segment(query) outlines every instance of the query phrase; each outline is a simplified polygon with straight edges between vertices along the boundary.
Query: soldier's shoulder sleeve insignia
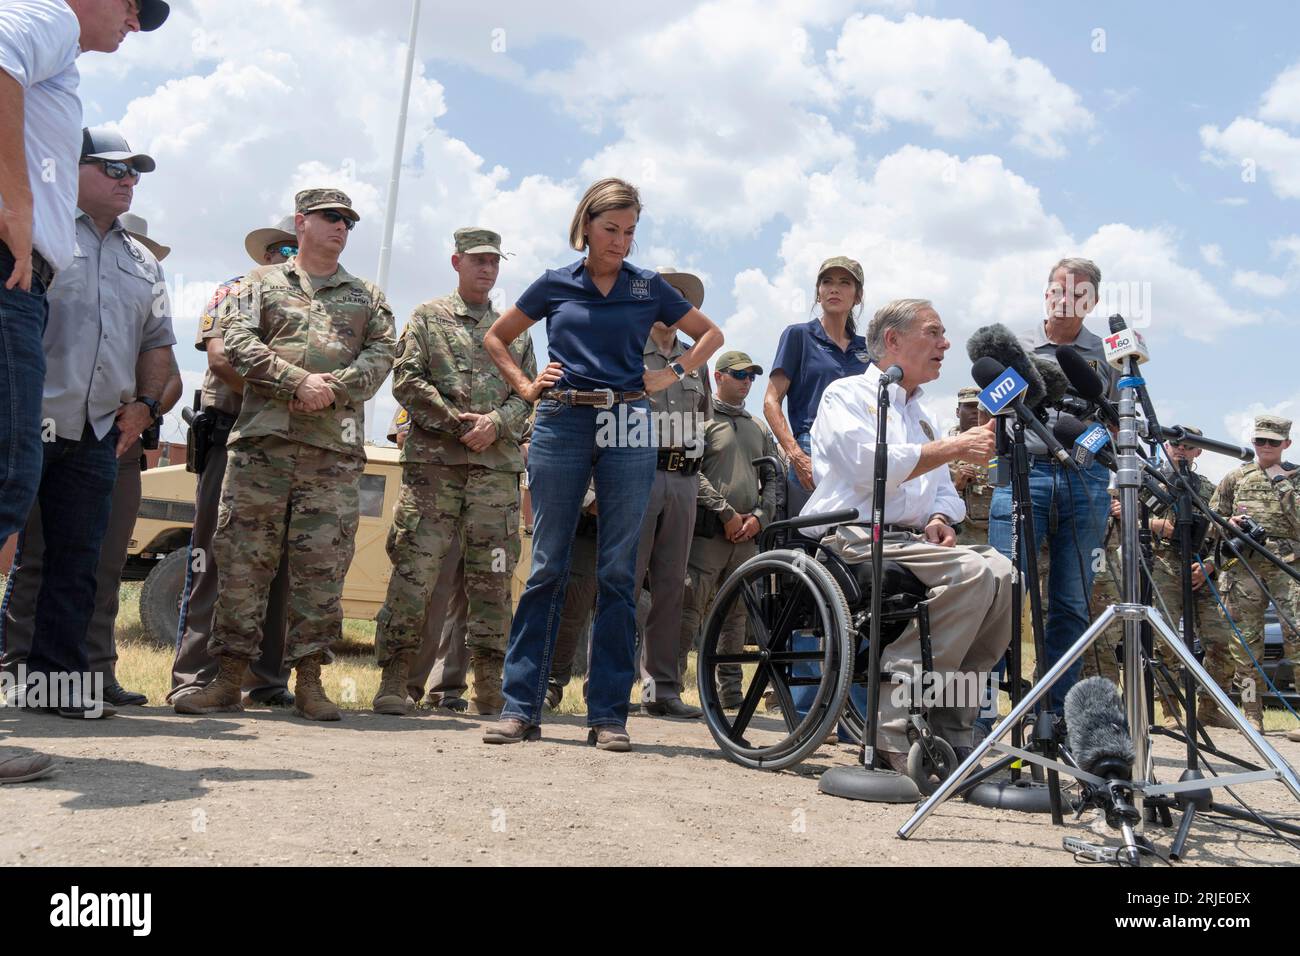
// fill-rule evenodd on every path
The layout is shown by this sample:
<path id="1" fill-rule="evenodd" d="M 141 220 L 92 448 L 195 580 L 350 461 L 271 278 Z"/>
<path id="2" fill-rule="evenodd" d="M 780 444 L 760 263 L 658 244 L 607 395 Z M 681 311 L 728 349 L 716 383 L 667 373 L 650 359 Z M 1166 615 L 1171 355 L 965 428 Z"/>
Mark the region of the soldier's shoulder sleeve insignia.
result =
<path id="1" fill-rule="evenodd" d="M 406 425 L 409 421 L 409 413 L 403 406 L 399 411 L 395 420 L 395 425 L 399 427 Z"/>
<path id="2" fill-rule="evenodd" d="M 410 338 L 409 332 L 404 332 L 398 342 L 395 354 L 395 361 L 401 361 L 408 351 Z M 404 409 L 402 414 L 405 414 Z"/>
<path id="3" fill-rule="evenodd" d="M 211 309 L 204 312 L 201 321 L 201 332 L 209 332 L 214 327 L 216 319 L 215 315 Z"/>
<path id="4" fill-rule="evenodd" d="M 936 438 L 930 423 L 922 419 L 919 423 L 920 428 L 927 438 L 927 439 L 932 441 Z"/>

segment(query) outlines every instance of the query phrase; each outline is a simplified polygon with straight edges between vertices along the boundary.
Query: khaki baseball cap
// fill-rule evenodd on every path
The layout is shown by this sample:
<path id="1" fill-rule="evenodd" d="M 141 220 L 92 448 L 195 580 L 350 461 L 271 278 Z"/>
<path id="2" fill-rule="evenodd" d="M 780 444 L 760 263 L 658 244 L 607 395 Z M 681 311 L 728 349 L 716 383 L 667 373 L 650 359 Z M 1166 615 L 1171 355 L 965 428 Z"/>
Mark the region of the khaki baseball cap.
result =
<path id="1" fill-rule="evenodd" d="M 264 227 L 250 231 L 245 237 L 245 249 L 252 260 L 259 265 L 264 264 L 263 257 L 267 248 L 273 244 L 290 244 L 297 246 L 298 242 L 296 234 L 294 216 L 290 215 L 281 219 L 272 227 Z"/>
<path id="2" fill-rule="evenodd" d="M 1292 421 L 1277 415 L 1268 414 L 1256 416 L 1254 437 L 1281 440 L 1289 440 Z"/>
<path id="3" fill-rule="evenodd" d="M 974 386 L 967 386 L 959 389 L 957 400 L 958 405 L 971 404 L 977 404 L 980 390 Z"/>
<path id="4" fill-rule="evenodd" d="M 850 272 L 860 286 L 865 285 L 863 268 L 857 261 L 845 256 L 834 256 L 824 261 L 817 272 L 817 282 L 819 283 L 824 274 L 832 268 L 842 268 Z"/>
<path id="5" fill-rule="evenodd" d="M 694 274 L 687 272 L 681 272 L 669 267 L 660 267 L 656 270 L 663 276 L 665 281 L 682 294 L 691 305 L 697 309 L 701 308 L 704 297 L 704 287 L 702 281 Z"/>
<path id="6" fill-rule="evenodd" d="M 360 216 L 352 207 L 350 198 L 340 190 L 328 188 L 304 189 L 295 195 L 295 211 L 302 214 L 333 209 L 355 222 L 360 220 Z"/>
<path id="7" fill-rule="evenodd" d="M 142 217 L 128 212 L 123 214 L 118 218 L 124 230 L 150 250 L 160 263 L 170 253 L 171 248 L 148 237 L 148 222 Z"/>
<path id="8" fill-rule="evenodd" d="M 454 234 L 456 253 L 461 254 L 490 253 L 502 256 L 500 235 L 494 231 L 475 227 L 467 227 L 456 230 Z"/>
<path id="9" fill-rule="evenodd" d="M 716 361 L 715 366 L 716 371 L 737 370 L 750 370 L 757 374 L 763 374 L 763 368 L 754 362 L 746 353 L 734 350 L 723 353 Z"/>

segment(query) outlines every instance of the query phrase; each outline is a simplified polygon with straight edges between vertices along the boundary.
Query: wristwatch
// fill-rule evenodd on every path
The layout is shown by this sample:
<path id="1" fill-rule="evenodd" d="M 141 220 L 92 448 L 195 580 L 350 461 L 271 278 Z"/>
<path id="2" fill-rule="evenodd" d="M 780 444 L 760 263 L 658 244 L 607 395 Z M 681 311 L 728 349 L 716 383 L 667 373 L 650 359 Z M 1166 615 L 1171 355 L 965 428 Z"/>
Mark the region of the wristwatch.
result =
<path id="1" fill-rule="evenodd" d="M 672 370 L 680 381 L 687 374 L 683 365 L 679 362 L 673 362 L 669 364 L 668 368 Z"/>
<path id="2" fill-rule="evenodd" d="M 134 401 L 138 403 L 143 404 L 149 409 L 153 420 L 156 421 L 161 417 L 159 402 L 151 398 L 144 396 L 137 396 Z"/>

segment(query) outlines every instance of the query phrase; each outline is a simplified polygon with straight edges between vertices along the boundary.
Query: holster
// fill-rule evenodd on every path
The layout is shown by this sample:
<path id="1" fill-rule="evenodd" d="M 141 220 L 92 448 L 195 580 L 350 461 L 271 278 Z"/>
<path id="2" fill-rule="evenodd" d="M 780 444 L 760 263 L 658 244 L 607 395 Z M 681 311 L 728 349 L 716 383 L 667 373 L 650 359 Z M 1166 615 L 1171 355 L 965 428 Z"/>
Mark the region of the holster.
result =
<path id="1" fill-rule="evenodd" d="M 724 533 L 724 528 L 718 513 L 697 505 L 694 532 L 694 537 L 705 538 L 714 538 Z"/>

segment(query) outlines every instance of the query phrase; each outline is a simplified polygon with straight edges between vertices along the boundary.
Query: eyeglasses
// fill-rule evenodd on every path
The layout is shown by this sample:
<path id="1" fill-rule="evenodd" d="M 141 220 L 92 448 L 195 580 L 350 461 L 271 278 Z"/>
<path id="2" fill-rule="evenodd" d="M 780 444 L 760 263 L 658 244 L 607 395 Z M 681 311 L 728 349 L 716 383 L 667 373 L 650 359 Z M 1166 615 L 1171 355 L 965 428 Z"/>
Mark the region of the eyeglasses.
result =
<path id="1" fill-rule="evenodd" d="M 323 210 L 318 213 L 329 223 L 335 224 L 342 220 L 345 224 L 346 230 L 351 232 L 355 225 L 355 221 L 334 210 Z"/>
<path id="2" fill-rule="evenodd" d="M 1283 443 L 1281 439 L 1259 438 L 1255 438 L 1252 443 L 1257 446 L 1276 447 L 1280 447 Z"/>
<path id="3" fill-rule="evenodd" d="M 288 258 L 297 254 L 299 248 L 295 245 L 273 245 L 268 247 L 267 251 L 272 254 L 278 254 Z"/>
<path id="4" fill-rule="evenodd" d="M 138 179 L 143 175 L 143 171 L 133 165 L 123 162 L 94 159 L 82 160 L 81 165 L 87 165 L 98 164 L 109 178 L 115 180 L 120 180 L 128 176 L 132 176 Z"/>
<path id="5" fill-rule="evenodd" d="M 758 373 L 751 371 L 738 371 L 729 369 L 724 370 L 726 374 L 739 381 L 743 381 L 756 380 Z"/>

